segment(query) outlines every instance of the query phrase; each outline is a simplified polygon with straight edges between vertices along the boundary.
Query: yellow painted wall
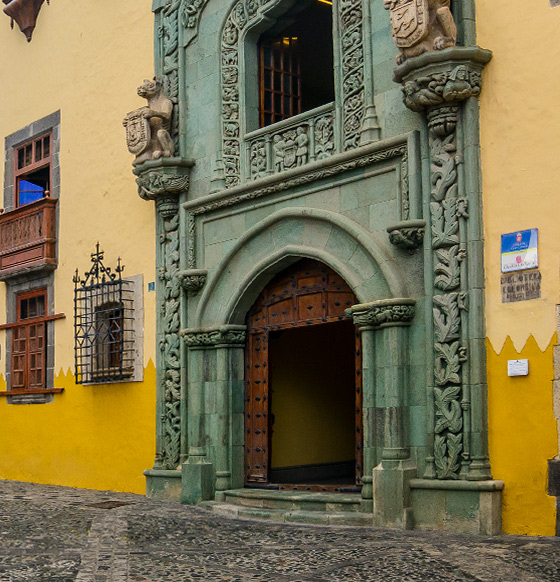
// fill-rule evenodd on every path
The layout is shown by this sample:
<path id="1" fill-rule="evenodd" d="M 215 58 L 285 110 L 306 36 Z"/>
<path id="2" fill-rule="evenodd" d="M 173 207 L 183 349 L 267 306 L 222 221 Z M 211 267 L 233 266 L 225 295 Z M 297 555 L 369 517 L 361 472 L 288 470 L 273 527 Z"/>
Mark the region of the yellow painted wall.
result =
<path id="1" fill-rule="evenodd" d="M 557 160 L 560 149 L 560 109 L 556 105 L 556 97 L 560 92 L 560 78 L 550 64 L 560 62 L 560 8 L 551 8 L 549 0 L 476 0 L 478 45 L 493 50 L 493 58 L 484 73 L 480 107 L 486 279 L 486 318 L 488 346 L 489 417 L 491 461 L 494 477 L 505 481 L 503 517 L 504 532 L 549 535 L 553 534 L 556 515 L 554 500 L 546 495 L 547 460 L 558 454 L 558 435 L 553 412 L 553 357 L 551 344 L 555 342 L 557 325 L 555 307 L 560 301 L 560 241 L 557 212 L 560 195 L 560 165 Z M 542 274 L 542 299 L 502 304 L 500 284 L 500 235 L 530 228 L 539 228 L 539 268 Z M 529 358 L 530 374 L 524 378 L 507 378 L 507 359 Z"/>
<path id="2" fill-rule="evenodd" d="M 144 372 L 145 378 L 143 383 L 77 386 L 70 371 L 56 375 L 55 386 L 66 389 L 63 393 L 55 395 L 53 403 L 37 405 L 8 405 L 5 398 L 0 399 L 0 410 L 2 442 L 0 449 L 0 478 L 87 488 L 145 493 L 145 479 L 142 472 L 153 464 L 155 445 L 155 430 L 153 408 L 155 401 L 155 366 L 150 362 Z"/>
<path id="3" fill-rule="evenodd" d="M 4 137 L 60 109 L 61 117 L 59 228 L 59 264 L 54 276 L 56 313 L 66 313 L 66 319 L 55 321 L 55 387 L 65 387 L 65 393 L 55 396 L 52 405 L 7 405 L 6 398 L 0 398 L 0 477 L 86 487 L 144 492 L 143 470 L 153 465 L 155 424 L 155 293 L 147 292 L 147 284 L 155 280 L 154 206 L 139 198 L 131 168 L 133 158 L 127 151 L 122 120 L 127 112 L 146 104 L 135 93 L 142 80 L 153 76 L 153 17 L 150 0 L 119 0 L 114 2 L 58 0 L 42 7 L 32 41 L 28 43 L 17 27 L 10 29 L 10 19 L 0 12 L 1 80 L 4 87 L 0 120 L 0 137 Z M 90 268 L 90 256 L 98 240 L 105 253 L 107 266 L 115 266 L 119 256 L 126 268 L 122 276 L 144 275 L 144 382 L 104 386 L 76 386 L 68 372 L 73 368 L 73 275 L 77 267 L 82 274 Z M 5 373 L 6 333 L 0 332 L 0 373 Z M 6 321 L 5 285 L 0 283 L 0 324 Z M 4 165 L 0 166 L 0 184 L 4 179 Z"/>
<path id="4" fill-rule="evenodd" d="M 536 535 L 555 535 L 555 499 L 546 495 L 547 473 L 547 461 L 557 453 L 557 433 L 551 405 L 552 353 L 553 342 L 542 352 L 532 335 L 522 350 L 518 353 L 509 337 L 500 353 L 496 352 L 488 341 L 489 423 L 490 451 L 493 477 L 505 481 L 502 516 L 504 531 L 508 533 Z M 507 360 L 526 358 L 530 361 L 530 376 L 520 377 L 507 377 Z"/>

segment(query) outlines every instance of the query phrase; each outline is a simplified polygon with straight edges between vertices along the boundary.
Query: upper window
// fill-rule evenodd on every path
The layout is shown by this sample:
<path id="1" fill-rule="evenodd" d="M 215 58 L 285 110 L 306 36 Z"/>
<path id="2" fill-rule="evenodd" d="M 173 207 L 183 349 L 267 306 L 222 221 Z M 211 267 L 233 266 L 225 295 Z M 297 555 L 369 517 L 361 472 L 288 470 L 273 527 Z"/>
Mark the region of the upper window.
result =
<path id="1" fill-rule="evenodd" d="M 15 201 L 17 207 L 25 205 L 50 196 L 51 168 L 51 143 L 52 133 L 34 139 L 16 148 L 14 159 L 15 165 L 14 173 L 15 183 Z"/>
<path id="2" fill-rule="evenodd" d="M 323 0 L 314 0 L 310 2 L 298 2 L 273 25 L 267 32 L 262 34 L 259 40 L 259 65 L 260 99 L 259 108 L 260 126 L 263 127 L 334 101 L 333 47 L 332 34 L 332 4 Z"/>

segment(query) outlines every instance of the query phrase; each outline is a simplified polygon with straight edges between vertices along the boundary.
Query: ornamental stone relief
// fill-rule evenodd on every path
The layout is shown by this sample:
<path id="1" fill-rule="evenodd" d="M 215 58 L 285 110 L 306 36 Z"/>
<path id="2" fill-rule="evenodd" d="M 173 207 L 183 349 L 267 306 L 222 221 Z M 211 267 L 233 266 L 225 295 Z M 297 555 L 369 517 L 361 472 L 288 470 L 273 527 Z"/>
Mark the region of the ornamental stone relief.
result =
<path id="1" fill-rule="evenodd" d="M 180 415 L 181 396 L 180 373 L 180 304 L 181 282 L 178 275 L 179 267 L 179 215 L 177 213 L 171 216 L 163 216 L 163 231 L 160 236 L 160 241 L 164 256 L 163 264 L 159 270 L 159 278 L 164 290 L 163 302 L 160 307 L 160 320 L 163 326 L 163 332 L 160 337 L 161 360 L 163 364 L 161 379 L 163 397 L 161 414 L 162 438 L 160 453 L 161 457 L 160 461 L 165 469 L 174 469 L 180 464 L 180 440 L 181 436 Z"/>
<path id="2" fill-rule="evenodd" d="M 163 88 L 166 95 L 175 105 L 170 125 L 176 148 L 178 149 L 179 119 L 180 118 L 179 105 L 179 10 L 182 0 L 168 0 L 161 13 L 157 34 L 160 40 L 162 57 L 161 64 L 161 68 L 163 75 Z"/>
<path id="3" fill-rule="evenodd" d="M 406 298 L 396 298 L 392 299 L 379 300 L 374 302 L 356 305 L 344 311 L 346 316 L 353 318 L 354 324 L 360 327 L 371 327 L 378 328 L 390 326 L 407 326 L 411 324 L 415 314 L 415 300 Z"/>
<path id="4" fill-rule="evenodd" d="M 341 46 L 343 81 L 342 85 L 343 95 L 343 150 L 347 151 L 358 147 L 360 136 L 365 114 L 364 55 L 363 0 L 339 0 L 339 23 L 341 34 Z"/>
<path id="5" fill-rule="evenodd" d="M 247 143 L 249 158 L 250 178 L 254 180 L 268 175 L 303 166 L 311 162 L 328 158 L 335 152 L 334 133 L 334 114 L 330 106 L 329 111 L 323 114 L 311 116 L 308 120 L 301 120 L 302 116 L 297 116 L 301 123 L 286 127 L 286 123 L 282 121 L 283 130 L 259 130 L 256 137 L 247 137 Z"/>
<path id="6" fill-rule="evenodd" d="M 390 11 L 392 34 L 393 39 L 400 52 L 397 58 L 397 64 L 401 64 L 408 58 L 420 55 L 428 51 L 441 50 L 456 44 L 457 30 L 450 7 L 451 0 L 383 0 L 384 7 Z"/>
<path id="7" fill-rule="evenodd" d="M 240 115 L 241 100 L 240 57 L 245 31 L 264 16 L 271 9 L 279 4 L 282 0 L 241 0 L 236 3 L 228 16 L 223 30 L 222 43 L 221 81 L 222 85 L 222 137 L 223 159 L 226 189 L 237 186 L 242 182 L 242 163 L 243 125 Z M 365 114 L 365 77 L 363 19 L 363 0 L 339 0 L 337 16 L 341 38 L 334 41 L 339 42 L 343 73 L 342 88 L 342 104 L 343 152 L 358 147 Z M 251 143 L 248 149 L 248 174 L 252 180 L 267 174 L 289 169 L 310 161 L 309 145 L 312 138 L 304 127 L 292 137 L 280 135 L 275 145 L 261 142 Z M 330 155 L 337 150 L 334 140 L 334 114 L 332 120 L 325 118 L 317 123 L 314 143 L 317 160 Z M 299 154 L 291 150 L 292 144 L 285 144 L 297 140 L 299 144 Z"/>
<path id="8" fill-rule="evenodd" d="M 196 331 L 187 330 L 182 333 L 185 342 L 189 348 L 198 347 L 202 348 L 207 347 L 214 347 L 218 345 L 244 345 L 246 340 L 246 333 L 245 326 L 226 326 L 218 329 L 206 330 L 194 330 Z"/>
<path id="9" fill-rule="evenodd" d="M 403 83 L 404 102 L 412 111 L 425 112 L 429 136 L 430 163 L 429 222 L 426 235 L 433 256 L 431 277 L 432 287 L 432 321 L 434 337 L 433 354 L 433 399 L 434 405 L 433 456 L 429 457 L 427 475 L 443 479 L 476 478 L 490 478 L 487 454 L 483 450 L 473 451 L 471 439 L 471 389 L 468 371 L 484 364 L 478 360 L 472 361 L 478 354 L 470 354 L 467 347 L 472 340 L 469 331 L 469 301 L 470 287 L 467 250 L 470 233 L 482 230 L 482 224 L 470 225 L 468 194 L 460 177 L 464 161 L 462 135 L 458 130 L 465 114 L 464 101 L 480 94 L 482 68 L 490 59 L 492 53 L 476 48 L 457 47 L 438 53 L 427 53 L 405 62 L 395 72 L 395 81 Z M 471 129 L 462 126 L 462 132 Z M 477 171 L 468 167 L 465 171 Z"/>

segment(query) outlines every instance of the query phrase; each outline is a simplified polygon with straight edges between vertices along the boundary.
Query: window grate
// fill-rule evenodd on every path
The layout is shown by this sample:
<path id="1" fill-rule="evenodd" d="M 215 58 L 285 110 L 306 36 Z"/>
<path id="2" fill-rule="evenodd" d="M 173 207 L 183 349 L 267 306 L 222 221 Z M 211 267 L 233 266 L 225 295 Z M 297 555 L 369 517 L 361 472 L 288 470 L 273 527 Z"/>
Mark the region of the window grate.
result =
<path id="1" fill-rule="evenodd" d="M 114 272 L 103 264 L 104 254 L 97 243 L 96 252 L 91 255 L 92 267 L 81 279 L 77 269 L 73 280 L 75 285 L 74 295 L 75 369 L 76 383 L 81 384 L 123 380 L 133 376 L 135 355 L 134 336 L 134 291 L 132 282 L 121 278 L 124 269 L 119 258 Z"/>

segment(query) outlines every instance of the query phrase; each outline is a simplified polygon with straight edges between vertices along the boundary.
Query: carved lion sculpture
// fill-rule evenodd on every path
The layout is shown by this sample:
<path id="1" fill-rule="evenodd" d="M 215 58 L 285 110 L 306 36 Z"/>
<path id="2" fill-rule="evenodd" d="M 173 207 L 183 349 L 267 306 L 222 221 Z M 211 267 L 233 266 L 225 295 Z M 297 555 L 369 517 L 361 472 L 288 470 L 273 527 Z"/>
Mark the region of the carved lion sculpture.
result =
<path id="1" fill-rule="evenodd" d="M 391 12 L 392 37 L 400 52 L 397 58 L 397 64 L 401 64 L 408 58 L 420 55 L 427 51 L 440 50 L 456 44 L 457 30 L 450 8 L 450 0 L 383 0 L 384 7 Z"/>
<path id="2" fill-rule="evenodd" d="M 137 91 L 138 95 L 148 100 L 148 106 L 139 109 L 128 114 L 123 123 L 127 130 L 127 142 L 129 151 L 137 156 L 134 165 L 142 163 L 148 160 L 157 159 L 164 157 L 172 157 L 174 153 L 174 143 L 170 133 L 173 108 L 173 101 L 164 94 L 162 80 L 155 76 L 153 80 L 145 80 Z"/>

